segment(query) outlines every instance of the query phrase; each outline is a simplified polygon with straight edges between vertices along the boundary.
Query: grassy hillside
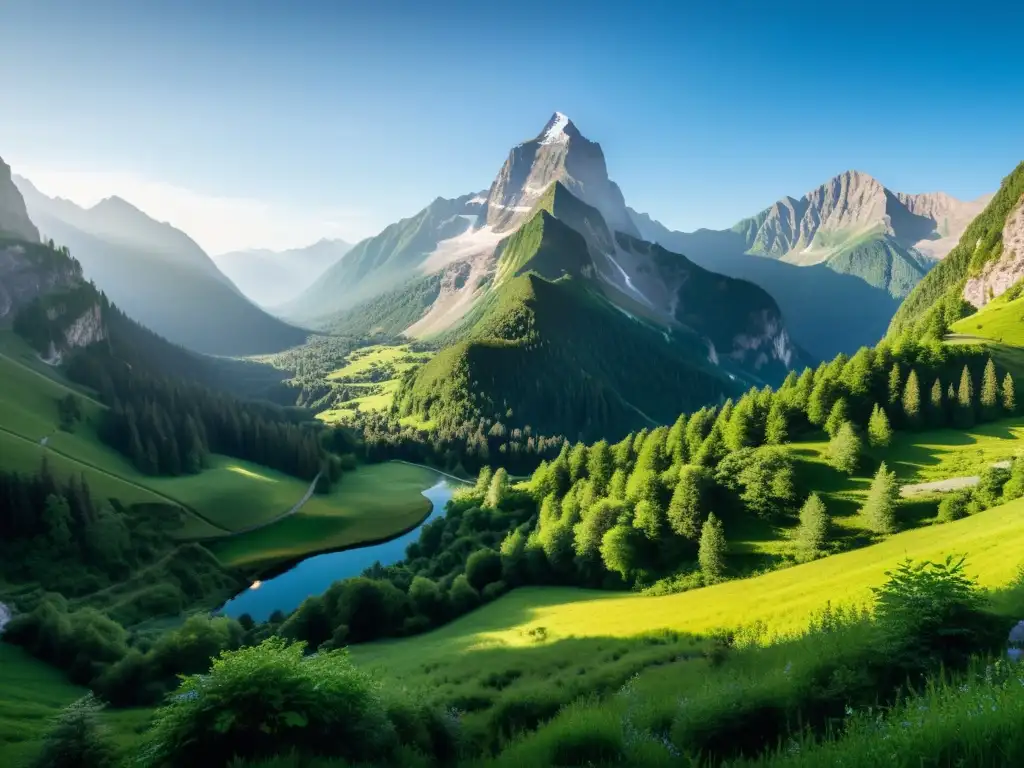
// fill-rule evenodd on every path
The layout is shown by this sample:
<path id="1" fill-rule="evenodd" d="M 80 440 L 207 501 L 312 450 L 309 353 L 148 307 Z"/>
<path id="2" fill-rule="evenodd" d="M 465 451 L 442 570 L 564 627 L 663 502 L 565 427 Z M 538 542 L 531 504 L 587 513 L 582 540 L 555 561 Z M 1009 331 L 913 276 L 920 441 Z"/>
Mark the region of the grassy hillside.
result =
<path id="1" fill-rule="evenodd" d="M 429 352 L 414 352 L 408 344 L 392 345 L 375 345 L 358 349 L 347 356 L 345 364 L 327 375 L 327 381 L 337 388 L 343 388 L 356 394 L 335 407 L 317 414 L 317 418 L 326 423 L 347 423 L 359 412 L 388 410 L 399 387 L 402 376 L 410 370 L 428 361 L 433 353 Z"/>
<path id="2" fill-rule="evenodd" d="M 802 630 L 811 614 L 826 604 L 867 604 L 873 587 L 885 581 L 884 573 L 903 559 L 942 559 L 949 553 L 968 553 L 972 572 L 983 586 L 1001 586 L 1013 579 L 1024 559 L 1024 500 L 1018 500 L 954 523 L 931 526 L 898 534 L 879 544 L 751 578 L 733 581 L 678 594 L 654 597 L 568 588 L 522 588 L 440 629 L 420 637 L 352 648 L 355 659 L 409 685 L 444 676 L 444 669 L 466 669 L 477 651 L 500 648 L 507 654 L 489 654 L 491 659 L 510 669 L 528 658 L 537 646 L 553 646 L 571 638 L 626 638 L 664 629 L 693 634 L 766 622 L 772 631 Z M 544 640 L 537 640 L 542 626 Z"/>
<path id="3" fill-rule="evenodd" d="M 1001 236 L 1008 216 L 1024 196 L 1024 163 L 1021 163 L 1003 182 L 999 190 L 982 213 L 968 226 L 958 244 L 918 285 L 907 297 L 891 321 L 887 335 L 891 337 L 907 331 L 923 334 L 929 323 L 930 311 L 941 312 L 952 321 L 958 320 L 963 312 L 961 296 L 967 279 L 972 275 L 979 273 L 986 263 L 998 258 L 1002 251 Z"/>
<path id="4" fill-rule="evenodd" d="M 272 521 L 300 501 L 310 485 L 306 482 L 253 463 L 221 456 L 211 456 L 211 466 L 199 474 L 172 477 L 142 475 L 127 459 L 100 441 L 94 428 L 104 406 L 62 380 L 59 371 L 40 362 L 35 353 L 12 334 L 0 331 L 0 382 L 0 453 L 3 469 L 25 472 L 37 472 L 44 456 L 57 478 L 85 475 L 93 493 L 129 504 L 176 505 L 187 511 L 181 538 L 210 540 Z M 230 541 L 224 550 L 227 564 L 274 560 L 385 537 L 406 528 L 427 513 L 426 501 L 419 493 L 434 482 L 433 474 L 417 468 L 391 464 L 363 468 L 347 475 L 329 496 L 312 496 L 295 520 L 280 522 L 271 535 L 253 533 Z M 70 392 L 80 396 L 83 419 L 71 433 L 60 430 L 56 402 Z M 373 361 L 393 354 L 386 348 L 379 348 L 353 363 L 354 370 L 368 370 Z M 387 488 L 387 493 L 374 495 L 373 489 Z"/>
<path id="5" fill-rule="evenodd" d="M 871 234 L 844 246 L 842 250 L 826 260 L 825 264 L 834 271 L 859 277 L 871 286 L 884 290 L 894 297 L 899 298 L 907 296 L 928 271 L 930 266 L 927 260 L 914 256 L 889 236 Z"/>

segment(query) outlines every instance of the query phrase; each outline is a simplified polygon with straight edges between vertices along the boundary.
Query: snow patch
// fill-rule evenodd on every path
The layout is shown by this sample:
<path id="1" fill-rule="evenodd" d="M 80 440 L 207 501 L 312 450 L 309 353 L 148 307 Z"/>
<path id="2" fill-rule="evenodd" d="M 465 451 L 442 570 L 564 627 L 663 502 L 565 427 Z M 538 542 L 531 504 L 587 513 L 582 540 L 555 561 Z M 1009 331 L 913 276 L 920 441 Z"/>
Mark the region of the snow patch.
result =
<path id="1" fill-rule="evenodd" d="M 509 234 L 496 232 L 491 226 L 485 226 L 479 229 L 470 230 L 452 238 L 439 242 L 436 248 L 427 257 L 421 267 L 421 271 L 428 274 L 437 271 L 454 262 L 487 253 L 492 252 L 501 240 Z"/>
<path id="2" fill-rule="evenodd" d="M 4 604 L 0 602 L 0 635 L 2 635 L 5 625 L 11 620 L 11 610 Z"/>
<path id="3" fill-rule="evenodd" d="M 714 345 L 710 340 L 706 340 L 708 345 L 708 361 L 716 366 L 720 364 L 718 355 L 716 349 Z"/>
<path id="4" fill-rule="evenodd" d="M 487 195 L 478 195 L 467 201 L 467 205 L 472 205 L 477 204 L 481 205 L 487 202 Z"/>
<path id="5" fill-rule="evenodd" d="M 604 253 L 608 259 L 616 268 L 619 272 L 625 284 L 625 287 L 644 303 L 650 306 L 654 307 L 644 294 L 635 287 L 630 277 L 614 257 L 609 253 Z"/>
<path id="6" fill-rule="evenodd" d="M 546 128 L 540 139 L 539 143 L 543 145 L 564 142 L 568 141 L 568 136 L 564 130 L 567 126 L 569 122 L 569 118 L 560 112 L 556 112 Z"/>

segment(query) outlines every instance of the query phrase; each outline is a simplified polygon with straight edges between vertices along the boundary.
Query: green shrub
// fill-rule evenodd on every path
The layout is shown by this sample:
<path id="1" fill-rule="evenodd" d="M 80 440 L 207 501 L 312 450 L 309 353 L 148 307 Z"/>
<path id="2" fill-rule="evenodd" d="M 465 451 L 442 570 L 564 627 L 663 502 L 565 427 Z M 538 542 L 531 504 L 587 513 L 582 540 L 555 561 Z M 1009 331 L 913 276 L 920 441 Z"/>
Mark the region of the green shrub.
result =
<path id="1" fill-rule="evenodd" d="M 28 768 L 107 768 L 115 765 L 114 750 L 98 720 L 98 712 L 102 708 L 93 696 L 89 694 L 70 705 L 57 716 L 50 731 L 46 734 L 41 752 L 28 764 Z"/>
<path id="2" fill-rule="evenodd" d="M 156 713 L 146 761 L 149 765 L 224 765 L 235 756 L 246 758 L 268 757 L 294 749 L 310 755 L 339 757 L 353 761 L 389 761 L 398 746 L 397 728 L 390 720 L 379 686 L 369 675 L 355 668 L 344 651 L 332 651 L 303 658 L 304 643 L 287 644 L 282 638 L 270 638 L 258 646 L 225 653 L 215 660 L 209 674 L 185 676 L 177 693 Z"/>

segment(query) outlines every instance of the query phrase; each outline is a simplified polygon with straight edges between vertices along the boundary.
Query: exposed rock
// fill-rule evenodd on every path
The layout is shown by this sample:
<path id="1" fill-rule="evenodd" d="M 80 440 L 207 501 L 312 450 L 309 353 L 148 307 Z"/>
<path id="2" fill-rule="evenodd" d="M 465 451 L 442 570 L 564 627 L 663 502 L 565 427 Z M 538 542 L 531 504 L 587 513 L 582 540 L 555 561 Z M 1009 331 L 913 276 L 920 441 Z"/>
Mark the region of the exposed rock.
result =
<path id="1" fill-rule="evenodd" d="M 69 259 L 65 265 L 40 268 L 37 249 L 42 249 L 40 245 L 14 243 L 0 246 L 0 320 L 12 314 L 39 296 L 74 286 L 81 277 L 80 268 Z"/>
<path id="2" fill-rule="evenodd" d="M 979 276 L 968 279 L 962 297 L 978 309 L 993 299 L 1001 295 L 1024 276 L 1024 202 L 1020 202 L 1007 219 L 1002 235 L 1002 252 L 999 258 L 986 264 Z"/>
<path id="3" fill-rule="evenodd" d="M 497 231 L 511 231 L 528 215 L 537 201 L 554 181 L 561 181 L 572 194 L 598 210 L 612 230 L 639 237 L 639 233 L 627 211 L 622 191 L 608 176 L 606 162 L 600 145 L 585 138 L 567 116 L 556 112 L 538 136 L 513 148 L 490 188 L 487 198 L 486 223 Z"/>
<path id="4" fill-rule="evenodd" d="M 94 305 L 78 317 L 66 328 L 64 335 L 66 346 L 71 349 L 84 347 L 106 339 L 106 332 L 101 309 L 98 303 Z"/>
<path id="5" fill-rule="evenodd" d="M 4 604 L 0 602 L 0 635 L 2 635 L 5 627 L 12 617 L 10 609 Z"/>
<path id="6" fill-rule="evenodd" d="M 39 242 L 39 232 L 29 217 L 22 196 L 13 181 L 10 167 L 0 157 L 0 233 L 5 233 L 30 242 Z"/>

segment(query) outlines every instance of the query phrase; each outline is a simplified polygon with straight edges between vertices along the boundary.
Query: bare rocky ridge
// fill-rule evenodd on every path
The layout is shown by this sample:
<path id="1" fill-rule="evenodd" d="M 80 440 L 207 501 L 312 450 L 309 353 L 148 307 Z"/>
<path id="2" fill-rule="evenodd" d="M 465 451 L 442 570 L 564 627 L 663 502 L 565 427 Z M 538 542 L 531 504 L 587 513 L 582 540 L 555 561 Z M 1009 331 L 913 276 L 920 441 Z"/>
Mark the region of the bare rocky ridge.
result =
<path id="1" fill-rule="evenodd" d="M 40 269 L 38 261 L 31 252 L 33 245 L 26 243 L 8 243 L 0 246 L 0 320 L 10 316 L 39 296 L 70 288 L 77 284 L 82 276 L 69 261 L 68 266 L 60 269 Z"/>
<path id="2" fill-rule="evenodd" d="M 1008 217 L 1002 235 L 1002 252 L 999 258 L 986 264 L 980 275 L 968 279 L 963 292 L 963 298 L 975 307 L 980 308 L 993 299 L 1001 295 L 1024 276 L 1024 201 L 1021 201 Z"/>
<path id="3" fill-rule="evenodd" d="M 577 197 L 600 211 L 610 228 L 636 237 L 640 235 L 628 214 L 621 190 L 608 176 L 606 162 L 600 145 L 585 138 L 567 116 L 556 112 L 538 136 L 513 148 L 489 190 L 486 207 L 486 224 L 498 231 L 511 231 L 522 221 L 553 182 L 559 181 Z"/>
<path id="4" fill-rule="evenodd" d="M 936 259 L 944 257 L 954 245 L 968 224 L 983 208 L 987 198 L 965 203 L 942 192 L 913 195 L 892 192 L 871 176 L 859 171 L 851 170 L 838 175 L 797 200 L 791 197 L 784 198 L 756 217 L 759 222 L 748 246 L 750 252 L 801 265 L 821 263 L 849 246 L 859 238 L 874 235 L 891 237 L 898 245 Z"/>
<path id="5" fill-rule="evenodd" d="M 40 238 L 38 231 L 28 215 L 24 200 L 13 181 L 10 167 L 0 157 L 0 234 L 4 233 L 29 242 L 38 242 Z"/>

